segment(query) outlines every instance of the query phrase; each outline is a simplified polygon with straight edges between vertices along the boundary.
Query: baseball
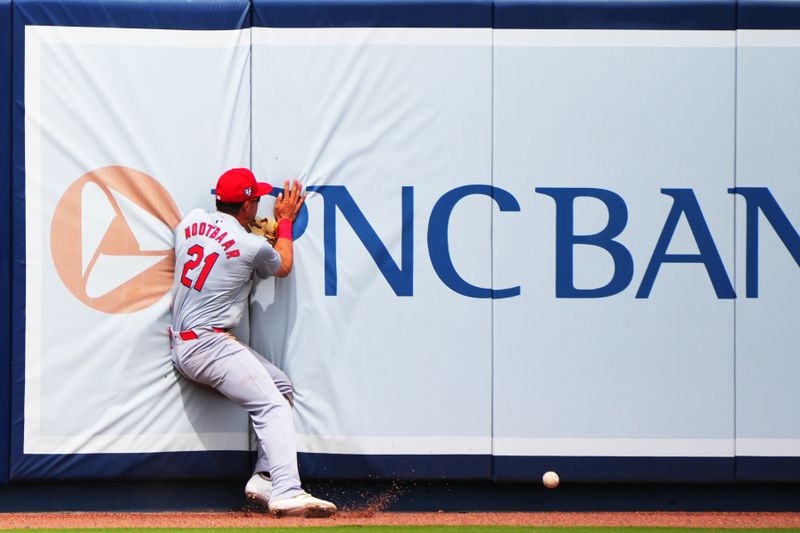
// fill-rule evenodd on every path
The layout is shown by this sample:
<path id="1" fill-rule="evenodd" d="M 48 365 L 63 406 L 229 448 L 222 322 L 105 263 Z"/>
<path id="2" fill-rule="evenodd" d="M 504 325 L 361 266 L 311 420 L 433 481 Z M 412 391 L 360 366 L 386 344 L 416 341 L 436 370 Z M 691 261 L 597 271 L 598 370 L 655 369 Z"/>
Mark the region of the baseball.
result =
<path id="1" fill-rule="evenodd" d="M 556 488 L 559 484 L 559 478 L 558 474 L 552 471 L 548 471 L 542 476 L 542 481 L 545 486 L 550 489 Z"/>

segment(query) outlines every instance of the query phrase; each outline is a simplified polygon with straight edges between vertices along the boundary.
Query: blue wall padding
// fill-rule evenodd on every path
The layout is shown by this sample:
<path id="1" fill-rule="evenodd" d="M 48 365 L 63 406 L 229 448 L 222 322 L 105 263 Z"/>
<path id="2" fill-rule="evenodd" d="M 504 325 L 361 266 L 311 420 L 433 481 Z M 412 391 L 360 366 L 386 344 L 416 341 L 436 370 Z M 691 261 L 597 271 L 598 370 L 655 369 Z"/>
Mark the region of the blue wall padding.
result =
<path id="1" fill-rule="evenodd" d="M 736 26 L 736 4 L 734 0 L 665 0 L 659 1 L 617 0 L 495 0 L 494 28 L 504 29 L 619 29 L 696 30 L 733 30 Z"/>
<path id="2" fill-rule="evenodd" d="M 11 229 L 9 237 L 11 248 L 10 267 L 9 308 L 11 312 L 9 319 L 11 351 L 10 356 L 11 369 L 9 390 L 11 407 L 9 424 L 10 440 L 10 450 L 9 479 L 17 448 L 21 452 L 24 424 L 25 310 L 25 212 L 24 171 L 25 167 L 24 132 L 24 33 L 25 24 L 12 7 L 12 26 L 11 129 L 12 138 L 11 169 L 9 180 L 11 193 L 8 198 Z"/>
<path id="3" fill-rule="evenodd" d="M 7 483 L 9 475 L 10 417 L 10 355 L 11 351 L 10 340 L 10 250 L 10 208 L 11 140 L 11 71 L 12 21 L 10 0 L 0 0 L 0 186 L 2 191 L 0 195 L 0 209 L 3 219 L 0 225 L 3 229 L 0 245 L 0 338 L 5 339 L 0 350 L 0 402 L 0 485 Z"/>
<path id="4" fill-rule="evenodd" d="M 15 0 L 14 4 L 16 16 L 26 24 L 76 26 L 142 28 L 215 30 L 244 28 L 249 26 L 249 9 L 250 3 L 246 0 L 153 1 L 127 0 Z"/>
<path id="5" fill-rule="evenodd" d="M 410 1 L 392 0 L 253 0 L 253 26 L 258 27 L 442 27 L 492 27 L 492 3 L 487 0 L 416 0 Z"/>
<path id="6" fill-rule="evenodd" d="M 11 476 L 12 480 L 83 479 L 106 479 L 135 480 L 165 478 L 229 478 L 246 479 L 250 474 L 251 453 L 244 451 L 176 452 L 123 454 L 119 453 L 56 455 L 22 455 L 15 448 Z"/>
<path id="7" fill-rule="evenodd" d="M 497 482 L 521 482 L 538 481 L 544 472 L 551 470 L 557 472 L 562 482 L 589 482 L 662 483 L 687 482 L 714 483 L 730 483 L 735 481 L 735 466 L 734 459 L 730 457 L 590 457 L 548 456 L 534 457 L 501 456 L 494 457 L 493 472 L 493 480 Z"/>
<path id="8" fill-rule="evenodd" d="M 738 5 L 738 23 L 737 28 L 744 29 L 800 29 L 800 1 L 796 0 L 739 0 Z"/>
<path id="9" fill-rule="evenodd" d="M 431 479 L 466 480 L 475 481 L 492 479 L 492 457 L 487 455 L 368 455 L 299 453 L 298 461 L 301 477 L 324 479 L 403 479 L 412 480 L 419 479 L 426 480 Z"/>
<path id="10" fill-rule="evenodd" d="M 737 482 L 751 483 L 773 482 L 792 482 L 796 483 L 800 478 L 800 457 L 752 457 L 740 456 L 736 458 L 736 478 Z"/>
<path id="11" fill-rule="evenodd" d="M 24 95 L 24 57 L 25 43 L 24 39 L 25 21 L 17 10 L 17 6 L 12 4 L 12 70 L 11 89 L 12 103 L 11 122 L 12 142 L 9 207 L 11 227 L 10 242 L 11 246 L 10 269 L 10 307 L 11 315 L 9 319 L 11 351 L 10 399 L 11 406 L 10 417 L 10 452 L 9 479 L 13 477 L 12 472 L 15 459 L 22 454 L 22 442 L 24 433 L 25 335 L 25 205 Z"/>

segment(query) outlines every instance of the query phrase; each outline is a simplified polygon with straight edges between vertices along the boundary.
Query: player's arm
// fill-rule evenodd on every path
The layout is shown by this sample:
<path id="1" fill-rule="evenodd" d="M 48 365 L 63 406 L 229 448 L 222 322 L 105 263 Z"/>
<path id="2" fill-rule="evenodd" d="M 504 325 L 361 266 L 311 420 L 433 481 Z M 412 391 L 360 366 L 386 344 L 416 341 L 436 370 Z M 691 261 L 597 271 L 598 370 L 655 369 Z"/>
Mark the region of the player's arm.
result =
<path id="1" fill-rule="evenodd" d="M 293 264 L 293 253 L 292 226 L 306 197 L 298 180 L 295 179 L 293 184 L 286 180 L 283 192 L 278 195 L 274 209 L 274 217 L 278 221 L 277 238 L 274 248 L 281 258 L 281 264 L 274 275 L 278 277 L 285 277 L 291 272 Z"/>

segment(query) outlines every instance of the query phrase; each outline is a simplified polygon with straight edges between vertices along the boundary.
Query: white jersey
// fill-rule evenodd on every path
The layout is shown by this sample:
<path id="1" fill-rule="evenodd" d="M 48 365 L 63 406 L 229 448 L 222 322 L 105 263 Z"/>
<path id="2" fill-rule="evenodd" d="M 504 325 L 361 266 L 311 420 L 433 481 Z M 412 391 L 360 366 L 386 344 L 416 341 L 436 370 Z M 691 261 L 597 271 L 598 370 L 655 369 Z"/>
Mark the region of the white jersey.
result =
<path id="1" fill-rule="evenodd" d="M 264 238 L 248 233 L 233 216 L 216 211 L 210 212 L 195 208 L 180 222 L 175 231 L 175 271 L 171 294 L 172 325 L 173 331 L 183 331 L 200 327 L 234 328 L 239 324 L 252 286 L 254 273 L 264 279 L 277 271 L 281 263 L 280 256 Z"/>

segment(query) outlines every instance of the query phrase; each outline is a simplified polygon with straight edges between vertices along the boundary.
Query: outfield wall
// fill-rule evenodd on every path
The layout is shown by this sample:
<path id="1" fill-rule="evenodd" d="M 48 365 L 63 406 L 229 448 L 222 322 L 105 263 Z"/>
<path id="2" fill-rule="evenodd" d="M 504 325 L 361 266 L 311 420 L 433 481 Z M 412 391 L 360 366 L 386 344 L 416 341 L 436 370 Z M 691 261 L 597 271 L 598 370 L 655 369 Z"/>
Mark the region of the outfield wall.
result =
<path id="1" fill-rule="evenodd" d="M 5 483 L 8 479 L 9 466 L 10 410 L 9 402 L 10 394 L 10 324 L 9 305 L 10 283 L 9 274 L 11 261 L 10 246 L 10 208 L 11 196 L 10 179 L 12 166 L 11 161 L 11 70 L 12 48 L 11 31 L 12 19 L 11 4 L 9 0 L 0 1 L 0 73 L 0 137 L 0 181 L 3 185 L 2 206 L 5 227 L 3 253 L 0 263 L 0 324 L 0 330 L 5 340 L 4 349 L 0 350 L 0 390 L 4 391 L 0 395 L 0 483 Z"/>
<path id="2" fill-rule="evenodd" d="M 287 372 L 297 387 L 295 418 L 302 471 L 307 477 L 535 481 L 552 468 L 567 482 L 715 482 L 800 480 L 797 302 L 800 291 L 800 162 L 795 145 L 800 138 L 800 2 L 367 2 L 65 3 L 13 1 L 13 120 L 12 231 L 6 268 L 11 268 L 11 388 L 1 413 L 12 412 L 0 464 L 10 455 L 10 480 L 247 476 L 252 446 L 245 414 L 224 399 L 183 381 L 171 368 L 166 330 L 172 266 L 171 229 L 189 208 L 214 205 L 209 191 L 225 168 L 245 165 L 273 184 L 298 175 L 311 192 L 295 228 L 296 268 L 290 278 L 257 283 L 247 320 L 236 332 Z"/>

